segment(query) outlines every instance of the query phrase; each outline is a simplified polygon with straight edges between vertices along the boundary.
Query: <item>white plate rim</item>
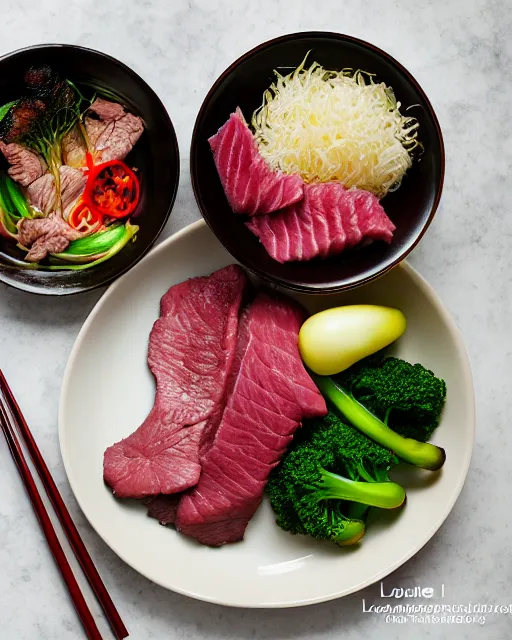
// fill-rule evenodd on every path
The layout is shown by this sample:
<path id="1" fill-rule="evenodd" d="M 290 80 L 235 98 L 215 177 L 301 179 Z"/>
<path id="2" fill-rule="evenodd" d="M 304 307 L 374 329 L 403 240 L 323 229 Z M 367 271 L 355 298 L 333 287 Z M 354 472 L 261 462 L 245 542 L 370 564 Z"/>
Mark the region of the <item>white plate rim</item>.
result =
<path id="1" fill-rule="evenodd" d="M 243 605 L 211 597 L 156 580 L 145 572 L 144 568 L 129 559 L 116 548 L 115 540 L 97 530 L 78 496 L 68 460 L 64 435 L 64 405 L 75 361 L 89 327 L 105 303 L 115 292 L 139 267 L 159 253 L 165 253 L 172 244 L 206 226 L 205 221 L 201 219 L 183 228 L 156 246 L 134 267 L 111 284 L 94 306 L 81 328 L 71 350 L 64 373 L 59 400 L 58 417 L 58 432 L 61 454 L 67 478 L 75 499 L 90 525 L 111 550 L 127 564 L 150 581 L 164 588 L 183 595 L 206 602 L 232 607 L 265 609 L 276 608 L 290 608 L 316 604 L 344 597 L 357 592 L 380 581 L 404 564 L 415 555 L 429 542 L 445 521 L 452 510 L 462 490 L 468 474 L 474 447 L 476 426 L 474 386 L 468 354 L 458 327 L 433 288 L 406 260 L 395 268 L 404 269 L 424 293 L 446 324 L 461 359 L 464 379 L 463 384 L 467 397 L 471 404 L 468 408 L 471 421 L 470 430 L 471 444 L 464 459 L 458 484 L 454 487 L 451 498 L 442 514 L 438 516 L 437 521 L 407 553 L 383 570 L 351 588 L 313 598 L 302 600 L 280 602 L 247 604 Z"/>

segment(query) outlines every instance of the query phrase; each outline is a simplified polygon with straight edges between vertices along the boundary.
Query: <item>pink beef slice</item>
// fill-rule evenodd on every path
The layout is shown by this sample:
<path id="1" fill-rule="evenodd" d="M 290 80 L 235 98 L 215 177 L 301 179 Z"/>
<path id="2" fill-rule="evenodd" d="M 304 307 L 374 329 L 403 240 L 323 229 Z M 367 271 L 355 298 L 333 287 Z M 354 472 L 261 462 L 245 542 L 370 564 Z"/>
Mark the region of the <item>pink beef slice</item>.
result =
<path id="1" fill-rule="evenodd" d="M 247 280 L 241 268 L 232 264 L 207 277 L 194 278 L 173 287 L 162 297 L 160 318 L 155 322 L 150 336 L 148 362 L 157 384 L 154 406 L 145 421 L 133 434 L 107 449 L 104 458 L 104 479 L 118 497 L 143 498 L 160 494 L 172 494 L 196 485 L 200 475 L 199 452 L 204 432 L 224 399 L 227 378 L 235 352 L 239 312 Z"/>
<path id="2" fill-rule="evenodd" d="M 120 104 L 97 98 L 88 110 L 99 119 L 88 116 L 85 119 L 85 127 L 90 144 L 93 148 L 93 155 L 96 163 L 125 158 L 137 142 L 144 130 L 144 124 L 141 118 L 125 110 Z"/>
<path id="3" fill-rule="evenodd" d="M 86 156 L 87 150 L 85 142 L 79 127 L 75 126 L 63 137 L 61 145 L 64 164 L 73 168 L 81 168 L 86 166 Z"/>
<path id="4" fill-rule="evenodd" d="M 148 498 L 146 502 L 148 509 L 148 516 L 156 519 L 163 525 L 170 525 L 175 523 L 177 507 L 182 496 L 181 492 L 180 494 L 164 495 L 160 494 L 160 495 Z"/>
<path id="5" fill-rule="evenodd" d="M 198 485 L 185 494 L 179 504 L 176 516 L 176 529 L 204 544 L 216 546 L 241 540 L 248 523 L 260 504 L 269 473 L 281 458 L 294 433 L 304 418 L 324 415 L 328 412 L 325 402 L 302 364 L 297 345 L 299 329 L 305 317 L 301 308 L 288 299 L 275 297 L 261 293 L 242 315 L 234 364 L 228 382 L 228 400 L 215 439 L 201 459 L 202 471 Z"/>
<path id="6" fill-rule="evenodd" d="M 163 525 L 175 524 L 176 513 L 179 501 L 182 497 L 182 493 L 179 494 L 165 495 L 162 494 L 148 499 L 146 503 L 148 510 L 148 516 L 157 519 Z M 201 434 L 199 445 L 199 454 L 200 460 L 213 443 L 214 438 L 222 417 L 226 402 L 226 392 L 222 401 L 210 416 Z"/>
<path id="7" fill-rule="evenodd" d="M 335 255 L 364 241 L 380 240 L 390 244 L 396 226 L 390 220 L 376 197 L 369 192 L 356 189 L 346 190 L 341 183 L 330 182 L 305 185 L 304 200 L 272 215 L 254 217 L 245 224 L 260 240 L 271 257 L 281 263 L 292 261 L 305 261 L 317 257 L 324 258 Z"/>
<path id="8" fill-rule="evenodd" d="M 56 192 L 54 176 L 50 173 L 46 173 L 37 179 L 28 186 L 26 190 L 27 199 L 31 207 L 36 209 L 46 215 L 54 211 L 56 203 Z"/>
<path id="9" fill-rule="evenodd" d="M 252 215 L 270 213 L 302 200 L 304 183 L 299 175 L 287 175 L 279 171 L 273 171 L 260 154 L 254 137 L 247 125 L 240 109 L 238 108 L 229 119 L 209 141 L 219 176 L 227 198 L 234 212 Z"/>
<path id="10" fill-rule="evenodd" d="M 75 207 L 77 202 L 84 192 L 87 181 L 87 176 L 79 169 L 73 168 L 66 165 L 59 167 L 61 195 L 61 204 L 64 218 L 67 220 L 71 212 Z"/>
<path id="11" fill-rule="evenodd" d="M 25 147 L 16 143 L 11 143 L 7 144 L 0 140 L 0 150 L 3 154 L 10 165 L 8 172 L 11 178 L 23 186 L 27 186 L 39 178 L 46 172 L 47 168 L 46 164 L 42 157 Z"/>
<path id="12" fill-rule="evenodd" d="M 65 250 L 71 241 L 81 238 L 83 234 L 73 229 L 72 229 L 64 219 L 56 212 L 52 212 L 48 217 L 31 219 L 23 218 L 18 222 L 18 232 L 17 239 L 19 244 L 30 249 L 25 257 L 25 261 L 37 263 L 41 261 L 50 253 L 59 253 Z"/>
<path id="13" fill-rule="evenodd" d="M 63 215 L 66 220 L 82 194 L 85 188 L 87 178 L 83 171 L 63 164 L 59 169 L 60 179 L 61 206 Z M 54 176 L 50 173 L 46 173 L 28 186 L 26 192 L 28 200 L 31 206 L 37 209 L 46 215 L 57 208 L 56 192 Z"/>

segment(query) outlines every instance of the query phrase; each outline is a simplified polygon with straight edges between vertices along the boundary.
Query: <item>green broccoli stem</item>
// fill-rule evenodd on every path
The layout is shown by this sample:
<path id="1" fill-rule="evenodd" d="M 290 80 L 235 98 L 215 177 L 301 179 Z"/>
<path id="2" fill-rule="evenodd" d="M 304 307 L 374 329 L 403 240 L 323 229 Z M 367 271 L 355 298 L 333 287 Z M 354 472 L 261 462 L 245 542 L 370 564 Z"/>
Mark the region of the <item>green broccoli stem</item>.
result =
<path id="1" fill-rule="evenodd" d="M 321 471 L 321 480 L 317 485 L 319 499 L 325 500 L 330 499 L 344 500 L 387 509 L 393 509 L 402 505 L 405 499 L 405 490 L 399 485 L 393 482 L 376 482 L 354 481 L 323 469 Z"/>
<path id="2" fill-rule="evenodd" d="M 316 384 L 322 393 L 353 426 L 382 446 L 392 450 L 402 460 L 418 467 L 430 470 L 438 470 L 443 466 L 446 457 L 445 450 L 430 443 L 419 442 L 410 438 L 405 438 L 392 430 L 343 389 L 336 385 L 331 378 L 314 374 L 310 372 Z"/>
<path id="3" fill-rule="evenodd" d="M 370 508 L 369 506 L 361 503 L 351 502 L 347 509 L 346 514 L 350 519 L 357 520 L 361 520 L 366 517 L 367 513 Z"/>
<path id="4" fill-rule="evenodd" d="M 347 521 L 342 533 L 337 536 L 334 541 L 339 546 L 350 546 L 358 543 L 365 535 L 365 524 L 360 520 L 347 520 Z"/>

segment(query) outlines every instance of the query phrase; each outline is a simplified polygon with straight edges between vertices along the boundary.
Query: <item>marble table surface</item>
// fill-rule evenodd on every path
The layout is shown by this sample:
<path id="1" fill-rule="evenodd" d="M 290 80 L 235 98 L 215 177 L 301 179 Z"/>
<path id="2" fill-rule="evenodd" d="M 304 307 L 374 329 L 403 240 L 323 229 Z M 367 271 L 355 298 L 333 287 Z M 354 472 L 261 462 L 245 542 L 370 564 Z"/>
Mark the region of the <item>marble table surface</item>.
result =
<path id="1" fill-rule="evenodd" d="M 195 115 L 210 85 L 227 65 L 246 50 L 271 37 L 298 30 L 323 29 L 344 32 L 371 41 L 394 55 L 411 70 L 432 100 L 444 133 L 447 157 L 445 190 L 435 222 L 409 260 L 438 291 L 462 331 L 470 356 L 476 389 L 478 421 L 476 445 L 468 480 L 454 510 L 430 544 L 385 582 L 390 586 L 445 587 L 445 603 L 460 605 L 483 603 L 510 607 L 486 617 L 485 626 L 458 622 L 450 625 L 386 623 L 385 617 L 362 612 L 362 602 L 384 604 L 378 585 L 345 599 L 298 610 L 235 610 L 198 602 L 157 587 L 125 565 L 93 532 L 77 507 L 66 480 L 57 438 L 57 407 L 64 366 L 78 331 L 102 291 L 67 299 L 45 299 L 0 286 L 0 365 L 9 379 L 76 522 L 134 639 L 295 639 L 376 638 L 390 640 L 412 634 L 414 638 L 480 638 L 504 640 L 511 636 L 512 567 L 508 545 L 512 531 L 512 494 L 510 409 L 512 378 L 511 317 L 512 307 L 512 216 L 510 212 L 512 153 L 512 43 L 512 5 L 509 0 L 396 0 L 390 1 L 324 0 L 320 3 L 264 0 L 121 0 L 78 2 L 74 0 L 3 0 L 1 53 L 40 42 L 67 42 L 98 48 L 124 61 L 142 75 L 162 98 L 176 126 L 181 152 L 182 177 L 177 201 L 163 238 L 200 217 L 189 182 L 189 144 Z M 4 443 L 0 441 L 0 633 L 2 640 L 66 640 L 83 637 L 81 629 Z"/>

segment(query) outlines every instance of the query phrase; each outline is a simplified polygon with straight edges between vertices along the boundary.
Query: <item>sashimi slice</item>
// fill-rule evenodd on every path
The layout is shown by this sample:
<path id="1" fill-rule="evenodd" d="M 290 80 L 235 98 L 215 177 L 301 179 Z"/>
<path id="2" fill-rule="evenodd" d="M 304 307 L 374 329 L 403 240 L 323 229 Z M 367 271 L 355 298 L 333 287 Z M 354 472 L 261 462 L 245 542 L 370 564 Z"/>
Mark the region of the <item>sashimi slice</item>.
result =
<path id="1" fill-rule="evenodd" d="M 271 257 L 281 263 L 293 261 L 305 261 L 317 257 L 324 258 L 339 254 L 346 249 L 355 246 L 364 240 L 391 242 L 395 226 L 390 220 L 376 197 L 369 192 L 356 189 L 346 190 L 341 183 L 332 182 L 304 185 L 304 200 L 272 215 L 254 217 L 245 224 L 260 240 Z"/>
<path id="2" fill-rule="evenodd" d="M 246 123 L 241 111 L 238 107 L 227 121 L 209 141 L 213 154 L 216 167 L 227 198 L 234 212 L 253 216 L 267 214 L 291 205 L 302 199 L 304 186 L 302 178 L 297 175 L 287 175 L 279 171 L 273 171 L 260 154 L 254 137 Z"/>

